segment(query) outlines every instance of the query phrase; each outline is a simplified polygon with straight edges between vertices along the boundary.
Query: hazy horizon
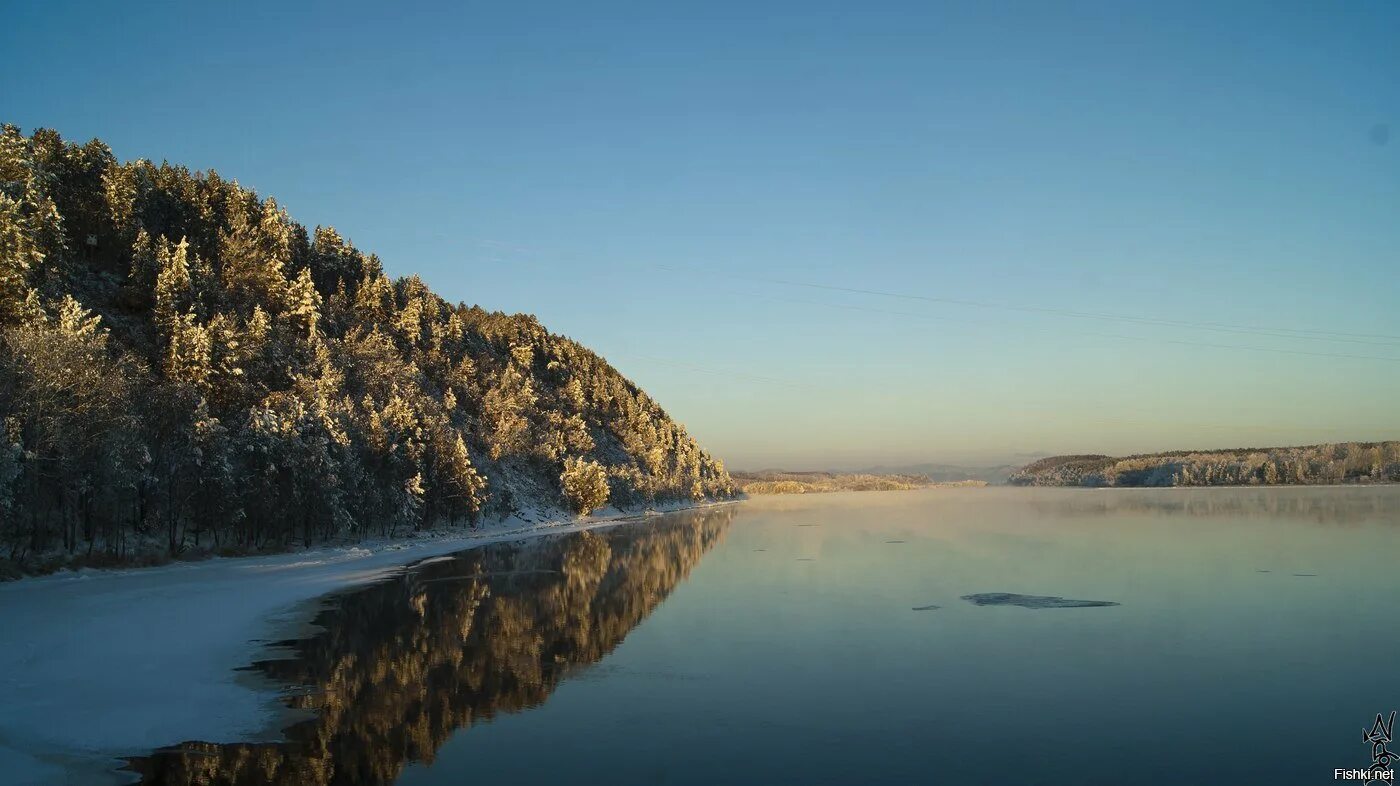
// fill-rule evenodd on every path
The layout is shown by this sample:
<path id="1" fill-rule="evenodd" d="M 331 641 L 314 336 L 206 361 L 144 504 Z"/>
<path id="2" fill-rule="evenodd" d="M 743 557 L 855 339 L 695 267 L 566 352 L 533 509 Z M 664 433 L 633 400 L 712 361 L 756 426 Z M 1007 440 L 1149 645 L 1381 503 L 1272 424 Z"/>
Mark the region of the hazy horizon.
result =
<path id="1" fill-rule="evenodd" d="M 418 274 L 444 298 L 526 313 L 604 355 L 732 468 L 853 469 L 877 465 L 1022 463 L 1050 453 L 1126 453 L 1400 438 L 1392 394 L 1400 388 L 1399 146 L 1394 81 L 1400 62 L 1400 5 L 1307 3 L 1046 6 L 1032 3 L 855 6 L 815 3 L 673 7 L 296 6 L 94 8 L 57 2 L 14 7 L 0 43 L 13 61 L 45 66 L 0 72 L 0 121 L 108 142 L 121 160 L 144 157 L 216 171 L 279 201 L 298 222 L 333 225 L 396 276 Z"/>

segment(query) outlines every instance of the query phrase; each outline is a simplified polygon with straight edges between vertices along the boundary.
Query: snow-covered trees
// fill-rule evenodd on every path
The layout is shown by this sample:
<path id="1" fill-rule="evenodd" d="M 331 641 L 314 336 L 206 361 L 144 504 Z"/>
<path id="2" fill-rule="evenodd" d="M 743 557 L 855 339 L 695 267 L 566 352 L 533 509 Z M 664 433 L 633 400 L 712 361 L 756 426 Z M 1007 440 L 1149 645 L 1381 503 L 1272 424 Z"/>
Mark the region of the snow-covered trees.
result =
<path id="1" fill-rule="evenodd" d="M 5 331 L 0 356 L 0 401 L 6 409 L 7 441 L 23 450 L 12 510 L 5 520 L 5 533 L 11 552 L 42 547 L 48 538 L 60 538 L 65 548 L 76 548 L 80 533 L 96 535 L 95 523 L 112 513 L 95 509 L 130 483 L 138 454 L 134 396 L 136 371 L 134 364 L 113 356 L 108 347 L 108 334 L 97 318 L 71 297 L 67 297 Z"/>
<path id="2" fill-rule="evenodd" d="M 172 248 L 169 243 L 162 243 L 156 254 L 157 273 L 154 296 L 154 319 L 159 328 L 170 330 L 174 322 L 193 306 L 193 292 L 188 261 L 188 243 L 182 238 L 179 243 Z"/>
<path id="3" fill-rule="evenodd" d="M 243 310 L 258 305 L 273 313 L 284 312 L 288 284 L 286 269 L 291 262 L 292 232 L 275 201 L 270 199 L 260 205 L 250 192 L 237 193 L 236 201 L 247 205 L 247 209 L 239 209 L 241 205 L 230 205 L 229 226 L 220 233 L 220 265 L 222 285 L 232 306 Z"/>
<path id="4" fill-rule="evenodd" d="M 137 544 L 159 543 L 170 553 L 192 548 L 245 550 L 462 522 L 531 502 L 592 510 L 610 500 L 620 504 L 732 494 L 730 478 L 655 402 L 588 349 L 547 331 L 530 315 L 505 315 L 442 300 L 416 277 L 390 280 L 376 257 L 361 253 L 328 226 L 309 234 L 278 205 L 215 175 L 142 160 L 120 165 L 101 142 L 73 146 L 47 130 L 27 138 L 11 125 L 0 129 L 0 471 L 0 558 L 27 563 L 54 551 L 121 557 Z"/>
<path id="5" fill-rule="evenodd" d="M 14 125 L 0 126 L 0 319 L 17 319 L 30 291 L 31 279 L 37 277 L 46 258 L 63 247 L 62 220 L 48 187 L 51 182 L 35 160 L 33 146 Z"/>
<path id="6" fill-rule="evenodd" d="M 301 270 L 288 289 L 288 317 L 292 324 L 305 333 L 308 339 L 315 338 L 322 300 L 313 283 L 309 266 Z"/>
<path id="7" fill-rule="evenodd" d="M 531 426 L 528 415 L 535 407 L 536 399 L 531 378 L 512 361 L 508 363 L 497 381 L 488 391 L 483 400 L 483 416 L 487 430 L 486 437 L 490 457 L 494 460 L 525 453 L 528 449 Z"/>
<path id="8" fill-rule="evenodd" d="M 609 491 L 606 473 L 601 465 L 593 461 L 571 457 L 566 460 L 560 480 L 564 495 L 572 510 L 581 514 L 590 513 L 607 503 Z"/>
<path id="9" fill-rule="evenodd" d="M 5 308 L 5 313 L 0 313 L 0 318 L 15 318 L 19 315 L 14 311 L 25 299 L 28 291 L 27 282 L 30 270 L 42 260 L 43 256 L 32 239 L 32 219 L 23 203 L 0 190 L 0 308 Z"/>
<path id="10" fill-rule="evenodd" d="M 466 443 L 460 432 L 443 425 L 433 430 L 430 436 L 424 475 L 427 487 L 425 519 L 431 520 L 439 513 L 450 520 L 475 520 L 484 502 L 485 482 L 472 463 Z"/>
<path id="11" fill-rule="evenodd" d="M 1010 483 L 1018 485 L 1100 486 L 1179 486 L 1321 484 L 1356 482 L 1400 481 L 1400 442 L 1327 444 L 1311 446 L 1167 453 L 1116 458 L 1105 456 L 1058 456 L 1040 460 L 1020 469 L 1009 478 Z"/>

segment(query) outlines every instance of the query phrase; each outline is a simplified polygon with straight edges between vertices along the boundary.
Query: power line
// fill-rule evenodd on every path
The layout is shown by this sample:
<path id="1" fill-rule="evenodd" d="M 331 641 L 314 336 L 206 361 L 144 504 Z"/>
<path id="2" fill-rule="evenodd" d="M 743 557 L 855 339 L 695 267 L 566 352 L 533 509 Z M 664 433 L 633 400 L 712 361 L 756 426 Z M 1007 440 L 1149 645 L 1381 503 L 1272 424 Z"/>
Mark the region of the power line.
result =
<path id="1" fill-rule="evenodd" d="M 1091 416 L 1075 418 L 1075 422 L 1144 426 L 1156 428 L 1189 428 L 1244 432 L 1258 432 L 1295 433 L 1302 432 L 1325 433 L 1337 433 L 1339 429 L 1333 426 L 1276 426 L 1253 423 L 1209 423 L 1194 421 L 1161 421 L 1140 416 L 1132 417 Z M 780 379 L 747 374 L 666 360 L 649 356 L 624 354 L 634 360 L 735 379 L 762 382 L 807 390 L 824 390 L 817 387 L 793 383 Z M 1018 408 L 1017 415 L 1040 415 L 1052 417 L 1063 415 L 1063 409 L 1032 409 Z"/>
<path id="2" fill-rule="evenodd" d="M 811 391 L 821 390 L 820 388 L 777 378 L 713 368 L 663 359 L 649 356 L 621 353 L 623 357 L 627 357 L 649 363 L 731 378 L 773 384 L 796 389 Z M 608 353 L 614 355 L 620 353 Z"/>
<path id="3" fill-rule="evenodd" d="M 1340 359 L 1369 360 L 1387 362 L 1400 362 L 1400 357 L 1375 356 L 1341 353 L 1328 353 L 1265 347 L 1235 345 L 1108 333 L 1081 331 L 1071 331 L 1076 335 L 1153 343 L 1166 343 L 1186 346 L 1307 356 Z M 750 295 L 762 299 L 873 313 L 903 316 L 936 321 L 985 326 L 995 326 L 991 323 L 888 309 L 772 296 Z"/>
<path id="4" fill-rule="evenodd" d="M 1048 314 L 1055 316 L 1124 322 L 1156 327 L 1172 327 L 1294 340 L 1322 341 L 1388 347 L 1400 342 L 1400 336 L 1297 329 L 1252 327 L 1212 322 L 1196 322 L 1079 311 L 1033 306 L 1006 305 L 951 298 L 945 298 L 731 273 L 716 275 L 709 271 L 656 263 L 632 266 L 711 278 L 725 278 L 936 303 L 960 305 L 1015 312 Z M 1312 357 L 1400 363 L 1400 358 L 1393 357 L 1242 345 L 1086 331 L 1070 331 L 1075 335 L 1150 343 L 1162 343 L 1183 346 Z M 845 304 L 761 295 L 743 291 L 744 296 L 848 310 L 903 316 L 936 321 L 1001 327 L 992 323 L 945 316 Z M 550 267 L 538 261 L 494 258 L 492 262 L 500 264 L 523 264 Z M 1365 338 L 1384 339 L 1366 342 Z M 764 381 L 790 384 L 770 379 Z"/>
<path id="5" fill-rule="evenodd" d="M 1028 313 L 1036 313 L 1069 318 L 1115 321 L 1166 327 L 1178 327 L 1218 332 L 1258 335 L 1270 337 L 1387 346 L 1400 342 L 1400 336 L 1293 328 L 1248 326 L 1217 322 L 1205 322 L 1147 317 L 1101 312 L 1089 312 L 1049 307 L 1001 304 L 979 301 L 818 283 L 735 273 L 724 273 L 724 277 L 782 285 L 942 304 Z M 664 264 L 652 264 L 657 269 L 686 274 L 713 275 L 710 271 Z M 1373 342 L 1365 339 L 1381 339 Z"/>
<path id="6" fill-rule="evenodd" d="M 1299 328 L 1246 325 L 1216 321 L 1197 321 L 1067 309 L 1041 306 L 1008 304 L 839 285 L 738 273 L 722 273 L 724 277 L 781 285 L 978 308 L 1043 314 L 1061 317 L 1125 322 L 1148 325 L 1315 341 L 1350 343 L 1378 346 L 1390 346 L 1400 342 L 1400 335 Z M 693 266 L 642 262 L 631 267 L 647 267 L 671 272 L 709 277 L 715 276 L 713 271 Z M 524 253 L 539 253 L 533 249 L 492 241 L 485 244 L 497 248 L 506 248 Z M 533 261 L 495 257 L 491 261 L 507 263 L 541 264 Z"/>
<path id="7" fill-rule="evenodd" d="M 949 298 L 938 298 L 735 274 L 726 277 L 812 288 L 997 309 L 1130 322 L 1154 326 L 1171 326 L 1292 339 L 1301 338 L 1389 347 L 1389 342 L 1351 341 L 1343 337 L 1390 339 L 1400 338 L 1387 335 L 1247 327 L 1222 323 L 1195 323 L 1179 320 L 1163 320 L 1033 307 L 1004 306 Z M 1255 424 L 1143 420 L 1131 417 L 1100 417 L 1078 418 L 1084 422 L 1167 428 L 1193 428 L 1245 432 L 1313 433 L 1335 433 L 1337 428 L 1314 426 L 1270 426 Z M 1400 362 L 1400 358 L 1222 344 L 1072 330 L 1076 335 L 1123 340 L 1170 343 L 1185 346 L 1298 355 L 1329 358 Z M 751 291 L 732 293 L 759 299 L 971 325 L 1003 327 L 996 323 L 906 311 L 755 294 Z M 622 353 L 634 360 L 732 379 L 757 382 L 810 391 L 826 389 L 788 380 L 696 365 L 648 356 Z M 523 264 L 549 267 L 533 260 L 508 260 L 497 257 L 489 260 L 498 264 Z M 675 272 L 703 272 L 656 264 L 647 267 Z"/>
<path id="8" fill-rule="evenodd" d="M 1278 426 L 1253 423 L 1213 423 L 1194 421 L 1163 421 L 1142 416 L 1104 416 L 1075 417 L 1076 422 L 1157 428 L 1187 428 L 1237 432 L 1241 433 L 1264 432 L 1283 434 L 1318 433 L 1336 434 L 1340 430 L 1334 426 Z M 622 356 L 648 364 L 660 365 L 742 381 L 754 381 L 802 390 L 830 392 L 834 389 L 796 383 L 788 380 L 672 361 L 651 356 L 622 353 Z M 794 299 L 759 297 L 763 299 L 845 308 L 862 311 L 919 317 L 942 321 L 962 321 L 956 319 L 855 306 L 847 306 Z M 1018 408 L 1018 415 L 1038 414 L 1052 417 L 1063 414 L 1063 410 Z M 1086 333 L 1082 335 L 1122 338 L 1140 338 L 1107 334 Z M 861 395 L 855 390 L 838 391 L 839 393 Z"/>

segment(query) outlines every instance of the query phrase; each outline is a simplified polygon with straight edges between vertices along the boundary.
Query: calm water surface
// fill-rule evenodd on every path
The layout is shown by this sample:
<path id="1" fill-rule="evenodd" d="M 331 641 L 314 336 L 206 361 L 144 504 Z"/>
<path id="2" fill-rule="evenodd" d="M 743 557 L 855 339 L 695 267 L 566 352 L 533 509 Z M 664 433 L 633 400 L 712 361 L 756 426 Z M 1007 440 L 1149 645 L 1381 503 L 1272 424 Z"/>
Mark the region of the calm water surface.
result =
<path id="1" fill-rule="evenodd" d="M 486 547 L 428 564 L 390 582 L 336 597 L 319 619 L 327 631 L 254 668 L 297 688 L 288 703 L 318 711 L 314 719 L 290 728 L 287 745 L 187 743 L 132 763 L 151 783 L 326 784 L 598 783 L 1331 784 L 1333 768 L 1367 766 L 1372 752 L 1360 735 L 1378 712 L 1400 709 L 1400 570 L 1400 487 L 1165 490 L 975 489 L 769 498 L 604 530 Z M 973 593 L 1012 593 L 1117 602 L 1118 606 L 1038 609 L 976 605 L 960 598 Z"/>

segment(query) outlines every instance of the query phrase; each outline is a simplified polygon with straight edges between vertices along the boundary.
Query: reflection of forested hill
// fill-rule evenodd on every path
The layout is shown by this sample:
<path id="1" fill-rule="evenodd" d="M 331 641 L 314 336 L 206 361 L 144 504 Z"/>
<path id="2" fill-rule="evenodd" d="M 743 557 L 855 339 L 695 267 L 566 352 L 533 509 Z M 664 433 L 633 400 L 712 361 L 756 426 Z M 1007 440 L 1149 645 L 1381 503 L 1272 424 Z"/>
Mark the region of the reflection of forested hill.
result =
<path id="1" fill-rule="evenodd" d="M 542 704 L 570 668 L 599 661 L 676 588 L 702 556 L 723 538 L 733 511 L 721 509 L 684 514 L 650 527 L 633 526 L 481 548 L 344 597 L 316 620 L 326 631 L 295 645 L 295 659 L 260 662 L 256 668 L 277 680 L 310 689 L 288 701 L 293 707 L 317 709 L 317 718 L 288 729 L 288 744 L 216 744 L 192 742 L 132 762 L 147 784 L 379 784 L 393 781 L 408 760 L 429 761 L 452 732 L 498 714 Z"/>

